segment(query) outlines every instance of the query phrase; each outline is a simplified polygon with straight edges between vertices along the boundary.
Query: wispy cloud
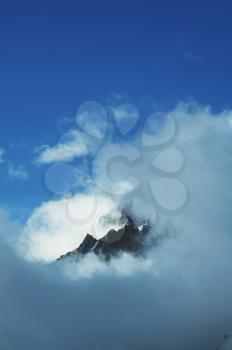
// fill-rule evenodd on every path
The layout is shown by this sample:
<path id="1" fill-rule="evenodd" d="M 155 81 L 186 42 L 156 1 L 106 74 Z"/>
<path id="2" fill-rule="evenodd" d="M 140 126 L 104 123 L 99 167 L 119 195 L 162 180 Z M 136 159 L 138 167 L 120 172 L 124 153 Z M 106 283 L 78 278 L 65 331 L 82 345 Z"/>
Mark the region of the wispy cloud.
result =
<path id="1" fill-rule="evenodd" d="M 22 181 L 28 180 L 29 176 L 27 171 L 25 167 L 24 166 L 20 164 L 16 164 L 16 163 L 10 160 L 6 159 L 6 153 L 5 149 L 1 148 L 0 149 L 0 164 L 4 164 L 5 165 L 4 169 L 6 176 L 7 176 L 11 179 L 15 179 L 24 180 Z"/>
<path id="2" fill-rule="evenodd" d="M 3 148 L 0 148 L 0 164 L 5 162 L 5 157 L 4 159 L 6 152 Z"/>
<path id="3" fill-rule="evenodd" d="M 63 135 L 63 136 L 56 145 L 52 147 L 47 145 L 41 146 L 39 155 L 37 158 L 37 163 L 42 164 L 47 164 L 55 162 L 60 162 L 64 161 L 69 162 L 74 160 L 75 158 L 83 156 L 88 154 L 87 148 L 81 137 L 81 133 L 76 130 L 71 130 Z"/>
<path id="4" fill-rule="evenodd" d="M 23 181 L 28 180 L 29 176 L 27 171 L 24 166 L 15 164 L 12 162 L 8 162 L 7 169 L 8 176 L 12 179 L 18 179 Z"/>

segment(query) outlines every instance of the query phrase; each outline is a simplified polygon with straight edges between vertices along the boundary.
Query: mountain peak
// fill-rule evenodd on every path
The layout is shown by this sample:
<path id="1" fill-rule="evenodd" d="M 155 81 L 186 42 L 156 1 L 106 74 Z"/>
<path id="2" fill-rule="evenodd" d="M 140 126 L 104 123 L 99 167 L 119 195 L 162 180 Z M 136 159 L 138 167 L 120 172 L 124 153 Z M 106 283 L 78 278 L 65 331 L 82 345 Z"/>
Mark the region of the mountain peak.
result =
<path id="1" fill-rule="evenodd" d="M 126 216 L 127 222 L 122 228 L 118 230 L 112 229 L 107 232 L 100 240 L 95 238 L 90 234 L 88 232 L 83 241 L 78 248 L 65 254 L 61 256 L 56 260 L 62 260 L 67 258 L 78 259 L 84 255 L 89 253 L 93 253 L 102 257 L 107 260 L 121 252 L 127 252 L 138 255 L 142 253 L 145 247 L 145 238 L 150 228 L 150 224 L 146 222 L 139 226 L 135 225 L 134 221 L 128 216 Z"/>

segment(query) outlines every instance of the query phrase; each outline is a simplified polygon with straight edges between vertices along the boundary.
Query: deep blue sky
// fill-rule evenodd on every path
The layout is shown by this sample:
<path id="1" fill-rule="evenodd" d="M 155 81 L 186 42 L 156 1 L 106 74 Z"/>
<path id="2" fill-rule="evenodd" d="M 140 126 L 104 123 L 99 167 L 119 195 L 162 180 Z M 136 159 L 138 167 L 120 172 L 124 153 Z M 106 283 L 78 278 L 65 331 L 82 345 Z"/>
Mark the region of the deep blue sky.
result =
<path id="1" fill-rule="evenodd" d="M 211 1 L 69 1 L 8 1 L 0 2 L 0 114 L 1 118 L 0 139 L 0 147 L 4 148 L 11 160 L 30 167 L 30 180 L 25 182 L 9 180 L 5 177 L 4 169 L 0 169 L 0 189 L 1 193 L 0 204 L 14 208 L 29 208 L 50 197 L 43 187 L 43 169 L 34 167 L 31 163 L 33 159 L 32 151 L 37 145 L 56 141 L 60 134 L 58 126 L 60 119 L 66 116 L 73 116 L 79 103 L 89 99 L 104 102 L 111 94 L 118 93 L 128 96 L 133 103 L 150 97 L 162 109 L 173 107 L 179 101 L 192 97 L 204 104 L 211 104 L 215 111 L 232 106 L 232 23 L 232 4 L 228 1 L 215 2 Z M 17 150 L 11 146 L 12 142 L 16 144 L 26 143 L 25 147 Z"/>

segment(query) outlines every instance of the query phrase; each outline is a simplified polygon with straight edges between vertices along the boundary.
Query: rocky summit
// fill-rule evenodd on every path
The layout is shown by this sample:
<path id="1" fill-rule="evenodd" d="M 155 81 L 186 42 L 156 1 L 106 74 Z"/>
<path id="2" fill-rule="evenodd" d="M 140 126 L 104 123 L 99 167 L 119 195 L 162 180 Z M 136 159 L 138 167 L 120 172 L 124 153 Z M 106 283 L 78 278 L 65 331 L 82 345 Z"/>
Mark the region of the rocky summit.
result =
<path id="1" fill-rule="evenodd" d="M 146 246 L 146 237 L 150 227 L 146 221 L 140 225 L 136 225 L 133 220 L 129 217 L 127 217 L 127 222 L 121 229 L 117 230 L 112 229 L 106 233 L 106 235 L 100 239 L 95 239 L 92 235 L 88 233 L 79 247 L 74 250 L 69 252 L 64 255 L 60 256 L 57 260 L 61 260 L 69 258 L 72 259 L 78 259 L 84 255 L 89 253 L 93 253 L 102 257 L 106 260 L 108 260 L 112 257 L 122 252 L 128 252 L 136 255 L 140 255 L 143 253 Z"/>

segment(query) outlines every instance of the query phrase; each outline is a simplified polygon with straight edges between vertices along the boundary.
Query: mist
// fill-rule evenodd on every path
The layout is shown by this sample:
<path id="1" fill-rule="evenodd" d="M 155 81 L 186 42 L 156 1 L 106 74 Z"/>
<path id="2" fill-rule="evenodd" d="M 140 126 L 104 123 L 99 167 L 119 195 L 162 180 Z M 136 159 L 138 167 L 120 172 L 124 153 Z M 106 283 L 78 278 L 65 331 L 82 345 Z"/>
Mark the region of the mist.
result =
<path id="1" fill-rule="evenodd" d="M 188 191 L 188 199 L 185 205 L 172 213 L 157 206 L 155 210 L 156 219 L 151 230 L 151 236 L 161 235 L 159 246 L 151 247 L 145 258 L 135 258 L 127 254 L 117 257 L 107 264 L 92 255 L 87 256 L 79 264 L 59 263 L 44 264 L 42 258 L 29 260 L 18 247 L 6 242 L 6 231 L 11 232 L 11 222 L 5 216 L 1 217 L 0 264 L 1 285 L 0 292 L 0 345 L 2 349 L 42 349 L 128 350 L 144 349 L 151 350 L 187 349 L 192 350 L 215 350 L 224 334 L 232 331 L 232 296 L 231 253 L 232 249 L 231 196 L 231 179 L 232 163 L 231 159 L 232 133 L 231 125 L 232 111 L 224 111 L 216 115 L 209 108 L 197 105 L 181 104 L 169 113 L 178 122 L 178 137 L 174 140 L 175 145 L 183 155 L 185 162 L 184 168 L 178 174 L 178 178 Z M 44 210 L 34 226 L 34 212 L 22 230 L 23 238 L 29 222 L 33 238 L 38 231 L 38 225 L 45 215 L 51 219 L 44 232 L 45 237 L 50 237 L 57 222 L 57 217 L 48 215 Z M 97 161 L 95 177 L 98 184 L 105 181 L 97 178 L 102 175 L 100 157 Z M 124 192 L 116 200 L 116 207 L 126 205 Z M 44 257 L 44 251 L 40 249 L 40 255 L 35 253 L 36 245 L 32 239 L 34 256 Z M 131 213 L 136 216 L 139 208 L 131 206 Z M 137 199 L 146 204 L 146 199 L 139 194 Z M 140 181 L 148 181 L 145 174 L 141 173 Z M 60 208 L 61 199 L 54 203 Z M 109 146 L 112 151 L 112 145 L 106 145 L 105 155 Z M 149 216 L 154 219 L 153 212 Z M 167 193 L 162 194 L 167 198 Z"/>

